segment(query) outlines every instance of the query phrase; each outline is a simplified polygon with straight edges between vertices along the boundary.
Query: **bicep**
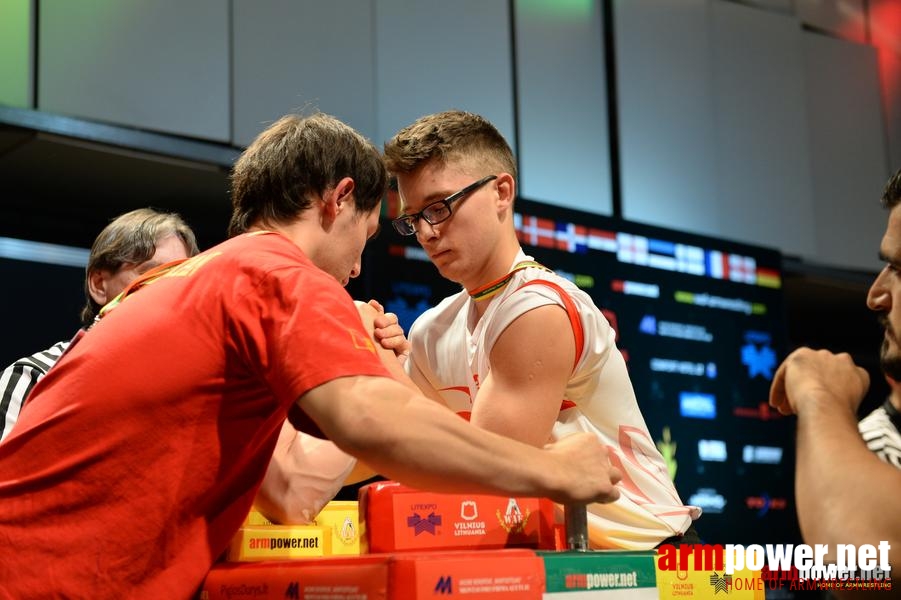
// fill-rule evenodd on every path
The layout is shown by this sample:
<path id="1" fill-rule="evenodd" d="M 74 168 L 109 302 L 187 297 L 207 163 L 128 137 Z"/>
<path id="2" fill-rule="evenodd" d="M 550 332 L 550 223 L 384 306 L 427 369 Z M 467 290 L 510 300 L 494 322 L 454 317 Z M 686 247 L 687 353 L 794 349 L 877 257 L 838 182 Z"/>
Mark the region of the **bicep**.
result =
<path id="1" fill-rule="evenodd" d="M 490 372 L 482 383 L 474 403 L 471 422 L 480 427 L 537 446 L 547 443 L 564 397 L 566 386 L 571 375 L 576 355 L 575 340 L 567 314 L 560 305 L 546 305 L 531 310 L 518 317 L 501 333 L 490 352 Z"/>

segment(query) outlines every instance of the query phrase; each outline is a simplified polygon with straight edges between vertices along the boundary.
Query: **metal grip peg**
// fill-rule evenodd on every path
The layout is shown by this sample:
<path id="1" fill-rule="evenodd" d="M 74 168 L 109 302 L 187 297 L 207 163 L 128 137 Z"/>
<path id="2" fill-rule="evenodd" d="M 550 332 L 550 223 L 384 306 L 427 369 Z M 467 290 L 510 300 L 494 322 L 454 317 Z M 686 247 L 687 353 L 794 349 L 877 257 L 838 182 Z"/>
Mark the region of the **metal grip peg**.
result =
<path id="1" fill-rule="evenodd" d="M 587 517 L 587 504 L 564 504 L 564 522 L 566 537 L 566 543 L 567 549 L 577 551 L 588 551 L 589 547 Z"/>

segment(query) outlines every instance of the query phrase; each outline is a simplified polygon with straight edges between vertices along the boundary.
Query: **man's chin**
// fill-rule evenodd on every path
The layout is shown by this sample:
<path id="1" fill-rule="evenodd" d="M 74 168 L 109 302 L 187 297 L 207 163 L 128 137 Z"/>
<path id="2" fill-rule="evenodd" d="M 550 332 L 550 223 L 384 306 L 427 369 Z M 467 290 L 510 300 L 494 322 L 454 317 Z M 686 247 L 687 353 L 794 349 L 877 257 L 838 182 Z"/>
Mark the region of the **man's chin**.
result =
<path id="1" fill-rule="evenodd" d="M 457 276 L 458 274 L 454 268 L 448 263 L 438 263 L 440 264 L 432 263 L 436 268 L 441 276 L 445 279 L 456 283 L 460 283 Z"/>
<path id="2" fill-rule="evenodd" d="M 897 381 L 901 381 L 901 357 L 896 350 L 890 347 L 887 339 L 883 345 L 880 358 L 882 372 Z"/>

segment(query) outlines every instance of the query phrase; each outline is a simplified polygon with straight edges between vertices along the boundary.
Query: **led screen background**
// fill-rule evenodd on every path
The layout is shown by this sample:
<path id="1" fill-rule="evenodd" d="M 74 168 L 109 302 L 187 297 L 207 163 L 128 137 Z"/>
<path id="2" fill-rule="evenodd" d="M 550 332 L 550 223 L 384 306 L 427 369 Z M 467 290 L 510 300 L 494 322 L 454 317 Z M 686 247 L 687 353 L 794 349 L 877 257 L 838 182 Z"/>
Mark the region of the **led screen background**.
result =
<path id="1" fill-rule="evenodd" d="M 618 331 L 618 346 L 625 355 L 636 395 L 651 433 L 675 474 L 675 483 L 684 501 L 704 507 L 704 515 L 697 525 L 703 540 L 714 543 L 799 542 L 793 495 L 793 419 L 780 417 L 766 405 L 772 373 L 785 354 L 785 326 L 780 253 L 774 250 L 663 229 L 523 200 L 516 200 L 516 227 L 525 252 L 588 292 Z M 349 289 L 354 297 L 377 298 L 389 311 L 397 313 L 406 331 L 419 313 L 460 287 L 441 278 L 414 239 L 397 236 L 386 219 L 381 234 L 371 243 L 364 257 L 363 274 Z"/>

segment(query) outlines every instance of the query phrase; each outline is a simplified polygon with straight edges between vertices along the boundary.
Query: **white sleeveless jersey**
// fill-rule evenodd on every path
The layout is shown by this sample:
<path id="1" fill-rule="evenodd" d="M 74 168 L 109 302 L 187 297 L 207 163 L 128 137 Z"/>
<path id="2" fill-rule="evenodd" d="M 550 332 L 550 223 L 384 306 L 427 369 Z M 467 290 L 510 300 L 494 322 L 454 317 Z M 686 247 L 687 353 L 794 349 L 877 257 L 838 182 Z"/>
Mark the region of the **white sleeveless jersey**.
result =
<path id="1" fill-rule="evenodd" d="M 577 363 L 561 400 L 561 410 L 552 431 L 552 440 L 579 431 L 593 432 L 607 448 L 612 462 L 623 474 L 620 498 L 614 503 L 588 505 L 589 538 L 592 548 L 651 549 L 668 537 L 684 533 L 701 512 L 699 508 L 683 505 L 668 473 L 663 459 L 651 437 L 638 406 L 622 355 L 615 346 L 615 332 L 587 294 L 565 279 L 540 268 L 526 268 L 516 272 L 503 290 L 493 298 L 482 318 L 477 321 L 474 304 L 465 291 L 447 298 L 421 315 L 410 329 L 411 357 L 406 363 L 407 372 L 420 387 L 433 389 L 453 411 L 468 419 L 479 388 L 490 370 L 489 356 L 493 345 L 507 326 L 527 311 L 547 304 L 558 304 L 568 310 L 577 344 Z M 520 252 L 515 264 L 532 259 Z"/>

